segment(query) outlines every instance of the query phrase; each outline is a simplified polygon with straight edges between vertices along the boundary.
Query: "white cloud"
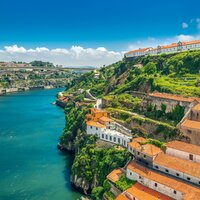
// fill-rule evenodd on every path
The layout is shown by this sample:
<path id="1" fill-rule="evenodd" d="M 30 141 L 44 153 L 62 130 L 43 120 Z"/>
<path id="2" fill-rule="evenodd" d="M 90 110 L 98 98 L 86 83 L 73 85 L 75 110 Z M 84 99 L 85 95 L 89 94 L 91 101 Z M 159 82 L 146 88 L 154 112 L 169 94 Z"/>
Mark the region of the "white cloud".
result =
<path id="1" fill-rule="evenodd" d="M 184 22 L 182 24 L 182 28 L 185 29 L 189 28 L 188 27 L 188 24 Z"/>
<path id="2" fill-rule="evenodd" d="M 35 60 L 40 60 L 52 62 L 55 64 L 61 64 L 65 66 L 83 66 L 88 65 L 97 66 L 99 67 L 103 65 L 107 65 L 120 60 L 123 58 L 124 52 L 110 51 L 105 48 L 106 47 L 90 48 L 84 48 L 80 46 L 73 46 L 69 49 L 61 48 L 49 49 L 45 47 L 38 47 L 34 49 L 27 49 L 23 47 L 18 47 L 16 44 L 12 46 L 5 46 L 4 49 L 0 50 L 0 61 L 22 61 L 29 62 Z"/>
<path id="3" fill-rule="evenodd" d="M 14 53 L 26 53 L 26 49 L 23 47 L 19 47 L 16 45 L 12 45 L 14 46 L 6 46 L 4 47 L 6 52 L 11 53 L 11 54 Z"/>
<path id="4" fill-rule="evenodd" d="M 179 40 L 183 42 L 188 41 L 195 39 L 194 36 L 190 35 L 186 35 L 183 34 L 176 36 L 177 40 Z"/>

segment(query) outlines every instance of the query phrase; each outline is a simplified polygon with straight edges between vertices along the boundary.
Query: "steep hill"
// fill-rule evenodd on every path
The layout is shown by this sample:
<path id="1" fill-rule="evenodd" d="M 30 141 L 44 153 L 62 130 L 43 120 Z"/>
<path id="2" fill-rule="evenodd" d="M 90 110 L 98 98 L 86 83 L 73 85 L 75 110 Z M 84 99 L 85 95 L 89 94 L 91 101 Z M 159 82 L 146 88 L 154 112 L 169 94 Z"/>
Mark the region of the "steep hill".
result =
<path id="1" fill-rule="evenodd" d="M 138 58 L 132 61 L 124 60 L 111 65 L 100 69 L 99 72 L 100 74 L 99 79 L 94 79 L 94 72 L 90 72 L 85 74 L 79 78 L 75 80 L 72 86 L 71 90 L 75 90 L 79 88 L 84 88 L 91 89 L 92 94 L 99 97 L 104 95 L 113 94 L 120 94 L 131 90 L 144 92 L 157 91 L 169 93 L 180 94 L 186 96 L 196 96 L 200 97 L 200 73 L 199 75 L 200 67 L 200 50 L 196 51 L 189 51 L 176 54 L 166 54 L 155 56 L 150 56 Z"/>

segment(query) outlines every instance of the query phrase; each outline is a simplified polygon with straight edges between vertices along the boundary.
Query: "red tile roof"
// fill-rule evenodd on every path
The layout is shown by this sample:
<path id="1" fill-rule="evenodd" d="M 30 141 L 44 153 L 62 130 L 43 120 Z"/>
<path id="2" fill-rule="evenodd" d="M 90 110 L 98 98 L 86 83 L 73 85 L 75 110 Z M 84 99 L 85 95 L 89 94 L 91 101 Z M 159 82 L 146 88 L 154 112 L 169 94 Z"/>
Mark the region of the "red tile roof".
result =
<path id="1" fill-rule="evenodd" d="M 191 129 L 195 130 L 200 131 L 200 121 L 195 121 L 186 119 L 181 125 L 182 128 Z"/>
<path id="2" fill-rule="evenodd" d="M 162 153 L 158 155 L 157 156 L 154 160 L 154 163 L 165 167 L 168 168 L 173 169 L 177 171 L 182 172 L 189 175 L 199 178 L 200 178 L 200 164 L 198 163 L 193 162 L 188 160 L 186 160 L 179 158 L 163 153 Z"/>
<path id="3" fill-rule="evenodd" d="M 107 179 L 114 183 L 119 180 L 121 174 L 122 176 L 123 172 L 122 169 L 117 169 L 113 170 L 108 176 L 107 174 Z"/>
<path id="4" fill-rule="evenodd" d="M 133 50 L 126 53 L 129 54 L 130 54 L 138 52 L 144 52 L 150 50 L 150 48 L 139 48 L 141 49 Z"/>
<path id="5" fill-rule="evenodd" d="M 112 119 L 104 116 L 98 119 L 105 122 L 109 122 L 114 121 Z"/>
<path id="6" fill-rule="evenodd" d="M 184 195 L 184 200 L 199 200 L 200 194 L 200 189 L 196 187 L 192 186 L 180 181 L 174 179 L 161 174 L 157 173 L 138 164 L 133 161 L 129 163 L 130 164 L 126 167 L 130 170 L 138 174 L 143 177 L 145 177 L 156 182 L 171 188 L 178 191 L 182 192 Z"/>
<path id="7" fill-rule="evenodd" d="M 172 148 L 178 150 L 186 152 L 197 155 L 200 155 L 200 146 L 195 145 L 179 141 L 173 141 L 169 142 L 165 145 L 169 148 Z"/>
<path id="8" fill-rule="evenodd" d="M 93 126 L 99 128 L 106 128 L 106 126 L 101 124 L 102 123 L 97 122 L 90 120 L 92 121 L 87 121 L 86 124 L 90 126 Z"/>
<path id="9" fill-rule="evenodd" d="M 136 137 L 138 138 L 133 138 L 133 141 L 135 141 L 139 143 L 144 143 L 148 140 L 142 137 Z"/>
<path id="10" fill-rule="evenodd" d="M 129 146 L 134 149 L 138 149 L 141 145 L 137 142 L 135 141 L 131 141 L 133 142 L 129 142 L 128 145 Z"/>
<path id="11" fill-rule="evenodd" d="M 150 93 L 149 96 L 161 98 L 174 100 L 179 101 L 192 102 L 197 98 L 191 97 L 187 98 L 182 96 L 171 94 L 165 93 L 161 93 L 153 92 L 155 93 Z"/>
<path id="12" fill-rule="evenodd" d="M 149 156 L 154 156 L 162 152 L 162 150 L 160 148 L 155 146 L 156 145 L 149 144 L 145 144 L 147 145 L 142 145 L 139 149 L 139 151 Z"/>
<path id="13" fill-rule="evenodd" d="M 200 103 L 196 105 L 192 108 L 192 110 L 199 111 L 200 111 Z"/>
<path id="14" fill-rule="evenodd" d="M 161 193 L 149 188 L 144 186 L 141 184 L 137 182 L 137 183 L 132 186 L 132 187 L 128 189 L 123 193 L 116 198 L 116 200 L 125 200 L 123 199 L 129 200 L 128 196 L 130 196 L 134 197 L 138 200 L 173 200 L 173 198 L 167 196 Z"/>

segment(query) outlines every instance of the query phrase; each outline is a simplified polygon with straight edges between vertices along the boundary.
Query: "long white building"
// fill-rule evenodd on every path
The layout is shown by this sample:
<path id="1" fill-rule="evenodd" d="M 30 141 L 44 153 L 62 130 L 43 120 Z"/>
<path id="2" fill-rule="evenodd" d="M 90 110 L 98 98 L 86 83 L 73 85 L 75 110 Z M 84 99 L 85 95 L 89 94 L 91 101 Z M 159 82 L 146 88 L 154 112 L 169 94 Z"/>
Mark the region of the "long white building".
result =
<path id="1" fill-rule="evenodd" d="M 143 56 L 148 55 L 154 55 L 166 53 L 174 53 L 183 51 L 192 50 L 200 49 L 200 40 L 195 40 L 193 41 L 187 42 L 183 42 L 173 43 L 168 45 L 162 46 L 157 46 L 157 48 L 147 47 L 149 48 L 142 48 L 128 52 L 124 55 L 126 59 L 127 58 L 130 58 Z"/>

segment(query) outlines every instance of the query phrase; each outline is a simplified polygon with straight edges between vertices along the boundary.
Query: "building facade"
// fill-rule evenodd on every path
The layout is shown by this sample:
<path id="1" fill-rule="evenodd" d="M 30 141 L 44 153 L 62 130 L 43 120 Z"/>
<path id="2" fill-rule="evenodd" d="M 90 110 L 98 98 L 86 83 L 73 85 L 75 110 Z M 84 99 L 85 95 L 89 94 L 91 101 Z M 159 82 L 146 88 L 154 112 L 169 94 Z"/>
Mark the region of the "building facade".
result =
<path id="1" fill-rule="evenodd" d="M 157 48 L 150 48 L 152 47 L 147 48 L 143 48 L 135 50 L 128 52 L 124 55 L 126 59 L 127 58 L 131 58 L 143 56 L 148 55 L 155 55 L 167 53 L 174 53 L 183 51 L 192 50 L 200 49 L 200 40 L 195 40 L 193 41 L 187 42 L 183 42 L 173 43 L 169 45 L 161 46 L 157 46 Z"/>

